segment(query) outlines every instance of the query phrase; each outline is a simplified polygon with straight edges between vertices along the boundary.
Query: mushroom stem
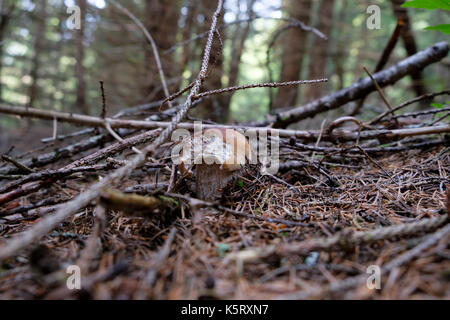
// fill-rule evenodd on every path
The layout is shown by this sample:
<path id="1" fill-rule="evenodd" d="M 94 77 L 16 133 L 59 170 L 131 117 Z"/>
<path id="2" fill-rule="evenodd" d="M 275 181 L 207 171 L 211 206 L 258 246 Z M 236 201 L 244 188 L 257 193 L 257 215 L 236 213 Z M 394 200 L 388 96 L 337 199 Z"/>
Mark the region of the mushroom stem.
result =
<path id="1" fill-rule="evenodd" d="M 200 164 L 196 166 L 195 174 L 196 176 L 196 191 L 198 198 L 209 201 L 213 201 L 220 197 L 222 193 L 220 189 L 224 188 L 233 178 L 239 174 L 239 171 L 232 171 L 222 170 L 219 164 Z"/>

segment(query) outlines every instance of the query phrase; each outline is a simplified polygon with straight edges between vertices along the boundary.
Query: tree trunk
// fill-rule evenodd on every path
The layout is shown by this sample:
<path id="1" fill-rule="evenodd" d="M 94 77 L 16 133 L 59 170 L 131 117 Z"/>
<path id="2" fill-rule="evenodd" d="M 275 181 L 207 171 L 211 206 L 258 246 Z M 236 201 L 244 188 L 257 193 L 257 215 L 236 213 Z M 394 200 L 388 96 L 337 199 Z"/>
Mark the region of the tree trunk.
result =
<path id="1" fill-rule="evenodd" d="M 230 87 L 238 85 L 239 72 L 241 59 L 245 46 L 245 42 L 250 32 L 251 26 L 251 21 L 246 23 L 245 27 L 240 28 L 236 31 L 232 40 L 232 54 L 229 67 L 228 82 L 227 87 Z M 229 108 L 233 93 L 229 93 L 224 95 L 224 105 L 227 106 L 224 110 L 224 114 L 223 119 L 225 123 L 229 121 L 229 116 L 230 110 Z M 254 15 L 253 10 L 253 6 L 256 0 L 247 0 L 247 13 L 249 18 L 252 18 Z"/>
<path id="2" fill-rule="evenodd" d="M 329 42 L 314 36 L 314 41 L 310 55 L 313 59 L 310 59 L 308 79 L 325 78 L 326 74 L 327 59 L 328 55 Z M 333 19 L 334 0 L 322 0 L 319 12 L 319 22 L 316 28 L 329 37 L 332 26 Z M 308 102 L 320 98 L 323 94 L 325 86 L 323 85 L 310 85 L 305 87 L 305 95 L 304 102 Z"/>
<path id="3" fill-rule="evenodd" d="M 4 42 L 6 30 L 7 28 L 16 4 L 15 2 L 12 2 L 7 8 L 3 2 L 0 2 L 0 102 L 2 102 L 3 101 L 2 96 L 2 83 L 1 78 L 2 72 L 2 68 Z"/>
<path id="4" fill-rule="evenodd" d="M 193 33 L 196 25 L 196 21 L 198 10 L 196 5 L 193 0 L 188 0 L 186 6 L 188 10 L 186 14 L 185 22 L 182 34 L 182 41 L 186 41 L 189 40 Z M 181 74 L 188 69 L 188 65 L 189 61 L 192 57 L 191 58 L 192 47 L 190 42 L 182 47 L 182 52 L 180 62 L 180 68 Z"/>
<path id="5" fill-rule="evenodd" d="M 40 57 L 42 50 L 44 39 L 46 26 L 47 10 L 47 0 L 42 0 L 40 3 L 40 9 L 38 14 L 36 14 L 35 19 L 37 19 L 36 30 L 33 49 L 34 49 L 34 53 L 32 61 L 32 68 L 30 73 L 31 81 L 31 85 L 29 91 L 29 95 L 28 106 L 33 107 L 37 98 L 38 94 L 38 87 L 37 82 L 39 77 L 40 63 Z"/>
<path id="6" fill-rule="evenodd" d="M 398 20 L 402 22 L 403 26 L 401 36 L 408 56 L 412 56 L 418 52 L 417 44 L 415 40 L 408 13 L 406 8 L 402 8 L 401 5 L 406 1 L 402 0 L 391 0 L 393 7 L 394 13 Z M 411 75 L 413 88 L 417 96 L 425 94 L 427 90 L 424 85 L 422 74 L 420 71 Z"/>
<path id="7" fill-rule="evenodd" d="M 217 34 L 215 36 L 211 51 L 210 64 L 210 72 L 208 77 L 203 86 L 202 90 L 207 91 L 222 88 L 223 62 L 222 46 L 221 43 L 225 41 L 223 33 L 220 33 L 221 39 L 218 39 Z M 219 122 L 223 121 L 226 114 L 225 109 L 229 107 L 224 104 L 224 99 L 222 95 L 216 95 L 210 97 L 203 102 L 197 109 L 196 115 L 204 119 L 209 119 L 213 121 Z M 201 31 L 202 32 L 208 31 L 211 24 L 213 15 L 216 9 L 217 5 L 216 1 L 206 0 L 201 0 L 201 12 L 204 16 L 203 27 Z M 220 26 L 223 22 L 222 15 L 218 22 Z"/>
<path id="8" fill-rule="evenodd" d="M 78 0 L 78 4 L 80 8 L 81 18 L 81 29 L 76 31 L 76 73 L 77 82 L 76 97 L 76 106 L 82 113 L 87 115 L 89 114 L 89 110 L 86 99 L 86 83 L 84 77 L 84 68 L 83 63 L 85 55 L 84 43 L 85 36 L 86 14 L 87 5 L 86 0 Z"/>
<path id="9" fill-rule="evenodd" d="M 54 92 L 52 98 L 55 104 L 55 107 L 59 106 L 62 110 L 66 110 L 67 106 L 64 102 L 64 98 L 58 97 L 58 91 L 64 90 L 61 85 L 63 78 L 59 76 L 53 79 L 53 85 L 56 90 Z M 59 69 L 60 67 L 61 59 L 64 54 L 63 49 L 64 45 L 65 45 L 63 41 L 58 41 L 55 47 L 55 51 L 57 54 L 55 61 L 55 65 Z M 58 17 L 59 21 L 63 21 L 68 17 L 66 12 L 67 8 L 63 2 L 58 9 Z M 62 40 L 65 36 L 65 25 L 60 22 L 56 28 L 56 31 L 60 36 Z"/>
<path id="10" fill-rule="evenodd" d="M 280 81 L 292 81 L 299 80 L 303 60 L 305 53 L 305 45 L 307 37 L 307 32 L 297 28 L 291 28 L 286 31 L 283 41 L 282 66 L 281 71 Z M 311 7 L 312 0 L 304 0 L 300 1 L 296 0 L 283 0 L 283 5 L 287 10 L 290 17 L 301 21 L 306 24 L 309 24 Z M 279 89 L 273 107 L 274 109 L 287 107 L 295 104 L 297 99 L 298 87 L 284 87 Z"/>
<path id="11" fill-rule="evenodd" d="M 175 62 L 173 53 L 163 54 L 163 51 L 168 49 L 177 43 L 176 39 L 178 30 L 179 8 L 177 0 L 146 0 L 146 26 L 154 40 L 158 48 L 160 55 L 162 67 L 164 71 L 170 92 L 174 92 L 177 86 L 169 85 L 171 79 L 179 75 L 179 65 Z M 153 52 L 150 44 L 146 41 L 145 45 L 148 76 L 148 83 L 146 91 L 146 101 L 153 101 L 166 98 L 164 92 Z"/>
<path id="12" fill-rule="evenodd" d="M 334 58 L 334 63 L 335 65 L 338 82 L 337 88 L 340 90 L 344 88 L 344 75 L 345 53 L 346 49 L 345 42 L 345 37 L 343 33 L 345 29 L 345 25 L 348 2 L 344 0 L 341 4 L 341 7 L 337 16 L 336 23 L 337 21 L 337 33 L 334 40 L 336 44 L 336 50 Z"/>

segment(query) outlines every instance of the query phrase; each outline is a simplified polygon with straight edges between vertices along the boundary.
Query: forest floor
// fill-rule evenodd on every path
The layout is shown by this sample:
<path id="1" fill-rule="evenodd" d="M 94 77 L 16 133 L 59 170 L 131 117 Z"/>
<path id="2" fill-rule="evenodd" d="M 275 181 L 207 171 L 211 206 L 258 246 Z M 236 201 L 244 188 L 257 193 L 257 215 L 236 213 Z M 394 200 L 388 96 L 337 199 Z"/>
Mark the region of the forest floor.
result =
<path id="1" fill-rule="evenodd" d="M 3 262 L 0 266 L 0 299 L 65 299 L 69 298 L 124 299 L 285 299 L 311 298 L 378 299 L 450 299 L 450 260 L 449 235 L 425 244 L 440 234 L 435 231 L 448 223 L 446 191 L 449 181 L 445 168 L 450 168 L 449 137 L 441 146 L 353 157 L 345 164 L 326 167 L 326 178 L 316 168 L 306 166 L 282 171 L 276 176 L 263 176 L 249 169 L 241 177 L 243 183 L 233 183 L 220 203 L 243 216 L 212 208 L 194 209 L 183 201 L 175 201 L 173 209 L 167 212 L 138 217 L 114 208 L 108 209 L 106 222 L 94 216 L 95 205 L 77 213 L 41 239 L 40 243 Z M 83 174 L 65 181 L 54 183 L 16 202 L 10 202 L 5 210 L 26 207 L 48 198 L 63 201 L 70 199 L 99 178 L 97 172 Z M 0 247 L 10 237 L 27 229 L 47 213 L 38 209 L 0 217 Z M 157 171 L 161 185 L 169 178 L 164 170 L 144 166 L 125 179 L 119 189 L 148 195 Z M 81 267 L 83 290 L 68 290 L 66 267 L 75 264 Z M 374 265 L 381 268 L 381 291 L 367 287 L 368 267 Z"/>

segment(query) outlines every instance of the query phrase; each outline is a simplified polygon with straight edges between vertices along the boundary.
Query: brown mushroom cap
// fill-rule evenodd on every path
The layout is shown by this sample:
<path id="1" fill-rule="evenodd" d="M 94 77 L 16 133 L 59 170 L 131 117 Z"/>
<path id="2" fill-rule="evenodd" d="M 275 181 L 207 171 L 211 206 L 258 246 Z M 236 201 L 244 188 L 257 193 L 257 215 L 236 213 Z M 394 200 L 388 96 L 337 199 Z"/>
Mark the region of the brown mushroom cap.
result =
<path id="1" fill-rule="evenodd" d="M 194 134 L 188 142 L 183 142 L 190 145 L 183 145 L 183 150 L 190 150 L 194 152 L 194 157 L 187 155 L 182 152 L 180 155 L 180 167 L 182 171 L 186 171 L 187 169 L 192 167 L 196 164 L 219 164 L 221 170 L 232 171 L 240 170 L 247 161 L 252 159 L 253 153 L 252 149 L 245 136 L 236 130 L 227 128 L 212 128 L 204 130 L 200 133 Z"/>

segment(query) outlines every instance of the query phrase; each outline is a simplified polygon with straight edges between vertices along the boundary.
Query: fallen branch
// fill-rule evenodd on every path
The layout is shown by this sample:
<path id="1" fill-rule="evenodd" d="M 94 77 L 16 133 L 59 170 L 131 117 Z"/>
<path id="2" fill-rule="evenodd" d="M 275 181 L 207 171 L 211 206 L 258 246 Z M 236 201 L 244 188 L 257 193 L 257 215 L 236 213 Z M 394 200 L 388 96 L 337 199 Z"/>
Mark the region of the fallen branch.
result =
<path id="1" fill-rule="evenodd" d="M 102 165 L 88 166 L 84 166 L 66 167 L 61 169 L 53 170 L 44 170 L 39 172 L 35 172 L 14 181 L 13 181 L 2 187 L 0 187 L 0 193 L 7 192 L 22 185 L 22 184 L 27 183 L 33 181 L 51 179 L 58 179 L 76 173 L 104 170 L 113 166 L 106 164 L 100 164 Z"/>
<path id="2" fill-rule="evenodd" d="M 270 122 L 274 122 L 274 126 L 279 128 L 285 127 L 291 124 L 329 110 L 336 109 L 349 102 L 360 99 L 376 89 L 370 78 L 367 77 L 356 82 L 351 86 L 309 103 L 303 106 L 298 107 L 279 113 L 269 118 Z M 447 42 L 440 42 L 416 54 L 401 61 L 387 69 L 374 74 L 373 76 L 377 83 L 382 87 L 392 84 L 405 76 L 421 70 L 427 66 L 440 60 L 447 56 L 449 49 Z"/>
<path id="3" fill-rule="evenodd" d="M 295 245 L 290 244 L 280 247 L 277 251 L 278 254 L 284 255 L 289 253 L 306 254 L 312 251 L 325 250 L 329 250 L 336 247 L 349 248 L 364 244 L 372 243 L 381 240 L 388 240 L 397 237 L 403 237 L 415 235 L 418 233 L 433 231 L 448 221 L 448 215 L 444 215 L 436 218 L 422 219 L 416 222 L 391 226 L 373 230 L 352 232 L 353 231 L 343 231 L 331 237 L 307 240 Z"/>
<path id="4" fill-rule="evenodd" d="M 415 149 L 425 149 L 434 147 L 439 146 L 446 146 L 450 144 L 450 140 L 443 139 L 433 140 L 428 140 L 426 141 L 417 143 L 407 144 L 402 143 L 402 144 L 397 146 L 377 147 L 365 147 L 361 149 L 367 153 L 376 153 L 397 152 Z M 282 146 L 286 148 L 291 149 L 302 151 L 307 151 L 323 153 L 325 154 L 330 153 L 348 154 L 351 153 L 361 153 L 361 150 L 355 146 L 345 147 L 340 148 L 334 147 L 328 147 L 307 145 L 297 142 L 294 144 L 290 144 L 289 141 L 282 141 Z M 280 163 L 280 168 L 294 168 L 302 167 L 310 165 L 308 162 L 290 161 L 291 164 L 285 163 Z M 292 163 L 296 163 L 294 167 Z"/>
<path id="5" fill-rule="evenodd" d="M 71 199 L 63 198 L 62 198 L 50 197 L 52 198 L 47 198 L 42 200 L 35 203 L 30 204 L 18 207 L 8 210 L 4 211 L 0 211 L 0 218 L 2 218 L 14 215 L 20 214 L 23 216 L 27 216 L 27 217 L 32 215 L 31 212 L 36 209 L 39 208 L 52 206 L 64 203 L 65 202 Z"/>
<path id="6" fill-rule="evenodd" d="M 61 122 L 77 123 L 89 126 L 93 126 L 104 127 L 107 120 L 112 129 L 113 128 L 155 129 L 170 127 L 171 122 L 157 121 L 123 120 L 109 118 L 103 119 L 99 117 L 88 116 L 29 108 L 14 106 L 8 106 L 0 104 L 0 113 L 4 113 L 52 120 L 56 117 Z M 314 141 L 320 136 L 320 131 L 316 130 L 309 131 L 301 130 L 279 129 L 264 127 L 254 127 L 225 125 L 201 124 L 204 129 L 212 128 L 237 129 L 241 129 L 249 133 L 261 132 L 273 134 L 277 134 L 281 137 L 294 137 L 305 140 Z M 442 126 L 388 130 L 381 129 L 377 130 L 362 131 L 360 135 L 360 139 L 370 139 L 382 136 L 387 139 L 391 138 L 418 135 L 436 133 L 444 133 L 449 132 L 450 126 L 440 125 Z M 340 129 L 335 129 L 332 134 L 323 134 L 322 140 L 356 140 L 359 133 L 352 130 Z M 179 123 L 177 127 L 183 129 L 194 130 L 194 123 Z M 0 169 L 0 174 L 5 174 L 4 170 Z"/>
<path id="7" fill-rule="evenodd" d="M 392 119 L 406 118 L 409 117 L 415 118 L 419 116 L 428 115 L 446 112 L 450 111 L 450 105 L 449 107 L 445 107 L 441 109 L 433 109 L 415 112 L 401 114 L 392 116 Z"/>
<path id="8" fill-rule="evenodd" d="M 328 293 L 339 292 L 345 291 L 353 288 L 367 281 L 368 276 L 365 273 L 360 275 L 334 282 L 324 288 L 320 288 L 302 291 L 276 297 L 279 299 L 309 299 L 307 298 L 322 296 Z M 383 266 L 381 270 L 383 274 L 385 274 L 407 263 L 432 246 L 450 234 L 450 224 L 447 225 L 426 238 L 426 239 L 411 250 L 407 251 Z"/>
<path id="9" fill-rule="evenodd" d="M 394 112 L 399 110 L 414 103 L 433 98 L 437 96 L 450 94 L 450 89 L 449 91 L 448 89 L 443 91 L 435 93 L 426 94 L 418 97 L 416 97 L 401 104 L 393 108 L 392 112 Z M 370 121 L 369 122 L 370 125 L 374 124 L 380 121 L 386 116 L 391 113 L 390 109 L 374 119 Z"/>
<path id="10" fill-rule="evenodd" d="M 273 245 L 265 249 L 262 254 L 252 254 L 252 260 L 256 260 L 273 255 L 280 256 L 285 256 L 293 254 L 298 255 L 308 255 L 310 252 L 324 250 L 332 250 L 338 248 L 348 249 L 360 245 L 369 244 L 381 240 L 387 240 L 398 237 L 403 237 L 412 236 L 424 232 L 431 232 L 448 222 L 448 214 L 443 216 L 426 219 L 422 219 L 416 222 L 408 223 L 372 230 L 355 232 L 350 229 L 341 232 L 331 237 L 315 238 L 294 244 L 282 244 L 277 246 Z M 258 248 L 251 248 L 237 252 L 238 256 L 246 256 L 246 252 L 258 251 Z"/>
<path id="11" fill-rule="evenodd" d="M 154 213 L 157 209 L 159 213 L 165 209 L 171 209 L 174 207 L 174 203 L 173 199 L 154 196 L 144 196 L 136 194 L 127 194 L 111 189 L 107 189 L 100 194 L 100 201 L 101 205 L 108 209 L 120 211 L 129 216 L 146 216 L 150 213 Z"/>
<path id="12" fill-rule="evenodd" d="M 97 135 L 71 145 L 65 147 L 59 148 L 53 151 L 19 162 L 26 166 L 31 168 L 42 167 L 49 164 L 57 161 L 64 158 L 70 158 L 72 155 L 80 153 L 98 146 L 102 143 L 111 140 L 110 135 L 103 134 L 101 135 Z M 0 174 L 14 174 L 20 172 L 16 166 L 7 166 L 0 168 Z"/>
<path id="13" fill-rule="evenodd" d="M 6 155 L 3 155 L 1 158 L 5 161 L 12 163 L 13 165 L 19 169 L 19 171 L 23 171 L 25 172 L 32 173 L 35 171 L 27 166 L 20 163 L 14 159 Z"/>

